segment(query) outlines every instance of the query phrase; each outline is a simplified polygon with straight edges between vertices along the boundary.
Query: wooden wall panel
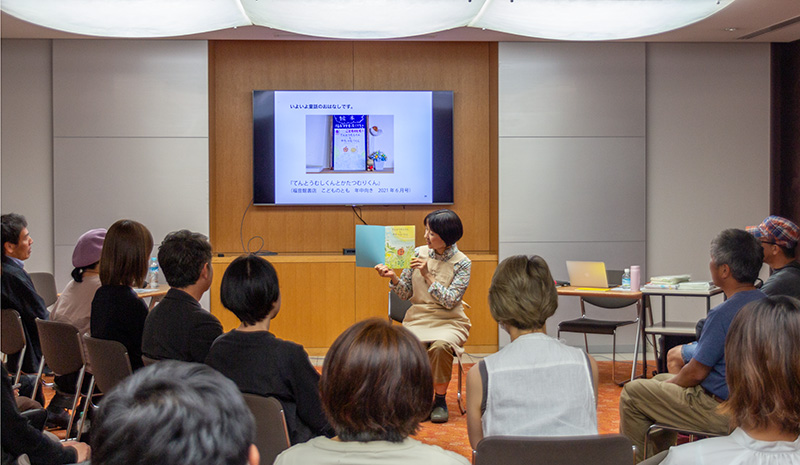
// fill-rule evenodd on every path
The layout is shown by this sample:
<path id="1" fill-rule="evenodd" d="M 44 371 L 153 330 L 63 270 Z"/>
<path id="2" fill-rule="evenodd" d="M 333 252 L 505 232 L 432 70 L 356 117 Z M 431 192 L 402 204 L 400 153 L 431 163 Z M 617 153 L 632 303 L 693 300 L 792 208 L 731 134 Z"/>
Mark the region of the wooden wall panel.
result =
<path id="1" fill-rule="evenodd" d="M 491 78 L 497 66 L 496 44 L 478 43 L 216 41 L 209 42 L 210 79 L 210 183 L 211 239 L 217 252 L 242 252 L 240 227 L 244 213 L 252 197 L 252 111 L 251 92 L 258 89 L 291 90 L 316 89 L 339 90 L 453 90 L 455 99 L 454 132 L 455 203 L 452 208 L 462 217 L 467 232 L 458 246 L 465 251 L 497 252 L 496 180 L 491 179 L 497 153 L 491 149 L 492 128 L 496 128 L 496 113 L 491 112 L 492 98 L 496 99 L 496 83 Z M 360 223 L 349 207 L 326 206 L 314 207 L 262 207 L 249 207 L 243 223 L 244 243 L 254 236 L 263 237 L 267 249 L 283 253 L 334 253 L 354 246 L 355 225 Z M 360 211 L 369 224 L 414 224 L 418 226 L 417 241 L 423 243 L 420 226 L 425 214 L 437 207 L 425 206 L 369 206 Z"/>
<path id="2" fill-rule="evenodd" d="M 323 353 L 339 333 L 355 321 L 374 316 L 386 318 L 388 285 L 370 269 L 355 268 L 353 256 L 341 256 L 341 249 L 355 247 L 355 226 L 362 223 L 349 207 L 248 207 L 252 197 L 252 90 L 453 90 L 455 106 L 454 123 L 454 204 L 451 208 L 461 216 L 466 231 L 458 247 L 473 259 L 473 278 L 465 299 L 474 306 L 467 311 L 474 325 L 466 350 L 488 352 L 497 348 L 497 327 L 488 312 L 486 292 L 497 261 L 497 44 L 473 43 L 270 41 L 210 41 L 209 45 L 210 233 L 215 252 L 227 254 L 214 259 L 215 276 L 211 291 L 211 311 L 219 317 L 227 331 L 240 323 L 219 303 L 219 283 L 227 265 L 254 237 L 251 251 L 258 248 L 263 237 L 264 248 L 280 254 L 269 259 L 280 273 L 284 309 L 271 326 L 277 336 L 302 343 L 311 354 Z M 424 244 L 422 220 L 426 214 L 438 206 L 366 206 L 357 210 L 368 224 L 416 225 L 416 243 Z"/>

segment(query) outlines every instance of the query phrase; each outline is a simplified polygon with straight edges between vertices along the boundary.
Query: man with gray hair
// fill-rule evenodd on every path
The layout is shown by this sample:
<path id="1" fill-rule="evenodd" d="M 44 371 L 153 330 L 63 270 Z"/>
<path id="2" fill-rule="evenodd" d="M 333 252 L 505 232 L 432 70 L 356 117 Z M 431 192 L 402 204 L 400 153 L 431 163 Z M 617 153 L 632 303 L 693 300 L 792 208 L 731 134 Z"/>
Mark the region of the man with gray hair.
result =
<path id="1" fill-rule="evenodd" d="M 93 465 L 259 465 L 259 453 L 254 444 L 256 431 L 253 417 L 236 385 L 220 373 L 205 365 L 171 360 L 159 362 L 138 370 L 105 395 L 93 424 L 91 437 Z"/>
<path id="2" fill-rule="evenodd" d="M 630 439 L 637 448 L 636 461 L 644 460 L 643 449 L 646 434 L 653 423 L 664 423 L 676 427 L 726 435 L 729 431 L 728 417 L 716 411 L 719 403 L 727 399 L 729 394 L 725 376 L 724 345 L 729 326 L 740 309 L 748 303 L 766 297 L 754 285 L 761 267 L 763 256 L 762 247 L 754 237 L 743 230 L 728 229 L 721 232 L 711 243 L 709 268 L 713 282 L 725 292 L 727 300 L 710 311 L 697 343 L 693 345 L 687 363 L 679 368 L 677 374 L 660 374 L 651 379 L 634 380 L 625 386 L 620 397 L 620 431 Z M 648 448 L 648 455 L 654 454 L 674 443 L 675 435 L 665 433 L 653 438 L 654 446 Z M 682 350 L 689 350 L 689 346 L 682 346 Z"/>

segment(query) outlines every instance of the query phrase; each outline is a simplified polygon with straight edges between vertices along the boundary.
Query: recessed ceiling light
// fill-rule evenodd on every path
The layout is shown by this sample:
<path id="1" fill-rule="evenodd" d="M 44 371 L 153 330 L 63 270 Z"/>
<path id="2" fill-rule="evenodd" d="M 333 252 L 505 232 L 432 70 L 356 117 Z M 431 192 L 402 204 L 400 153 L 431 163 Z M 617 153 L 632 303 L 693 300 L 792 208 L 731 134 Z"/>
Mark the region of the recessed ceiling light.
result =
<path id="1" fill-rule="evenodd" d="M 734 27 L 728 27 L 723 29 L 725 30 L 723 31 L 730 32 L 734 32 L 738 30 L 740 28 Z"/>

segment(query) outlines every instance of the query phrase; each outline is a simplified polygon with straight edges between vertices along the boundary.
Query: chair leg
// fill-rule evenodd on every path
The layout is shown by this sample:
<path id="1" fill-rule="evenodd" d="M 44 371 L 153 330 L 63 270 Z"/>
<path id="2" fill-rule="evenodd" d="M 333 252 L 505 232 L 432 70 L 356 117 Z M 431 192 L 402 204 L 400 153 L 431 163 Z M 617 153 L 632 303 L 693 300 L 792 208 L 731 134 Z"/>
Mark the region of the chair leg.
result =
<path id="1" fill-rule="evenodd" d="M 457 401 L 460 413 L 463 415 L 467 412 L 462 402 L 462 385 L 463 371 L 463 367 L 460 355 L 456 355 L 456 358 L 458 366 L 458 380 Z"/>
<path id="2" fill-rule="evenodd" d="M 589 353 L 588 348 L 588 342 L 587 333 L 583 333 L 585 344 L 585 350 L 587 354 Z"/>
<path id="3" fill-rule="evenodd" d="M 70 435 L 74 421 L 77 410 L 78 404 L 81 397 L 81 390 L 84 376 L 85 372 L 85 366 L 80 369 L 77 382 L 76 383 L 76 390 L 75 394 L 73 398 L 73 402 L 72 407 L 70 413 L 70 417 L 66 431 L 65 436 L 66 439 L 70 439 Z"/>
<path id="4" fill-rule="evenodd" d="M 93 393 L 95 382 L 93 375 L 90 374 L 90 382 L 87 395 L 85 397 L 86 401 L 84 407 L 78 427 L 77 441 L 80 441 L 81 436 L 84 429 L 86 419 L 88 415 L 92 401 L 91 401 Z"/>
<path id="5" fill-rule="evenodd" d="M 39 385 L 42 380 L 43 369 L 45 362 L 44 356 L 42 356 L 40 362 L 36 378 L 31 396 L 32 399 L 35 399 L 38 389 Z"/>

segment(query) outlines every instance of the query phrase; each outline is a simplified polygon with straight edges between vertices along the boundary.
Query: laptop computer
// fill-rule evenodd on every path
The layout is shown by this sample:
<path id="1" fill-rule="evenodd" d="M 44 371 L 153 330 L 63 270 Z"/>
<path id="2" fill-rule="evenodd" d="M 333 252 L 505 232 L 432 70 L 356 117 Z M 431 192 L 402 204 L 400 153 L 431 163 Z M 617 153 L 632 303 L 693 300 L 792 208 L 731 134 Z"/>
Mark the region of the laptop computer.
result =
<path id="1" fill-rule="evenodd" d="M 566 264 L 571 286 L 580 287 L 609 288 L 606 270 L 604 262 L 574 261 L 566 261 Z"/>

